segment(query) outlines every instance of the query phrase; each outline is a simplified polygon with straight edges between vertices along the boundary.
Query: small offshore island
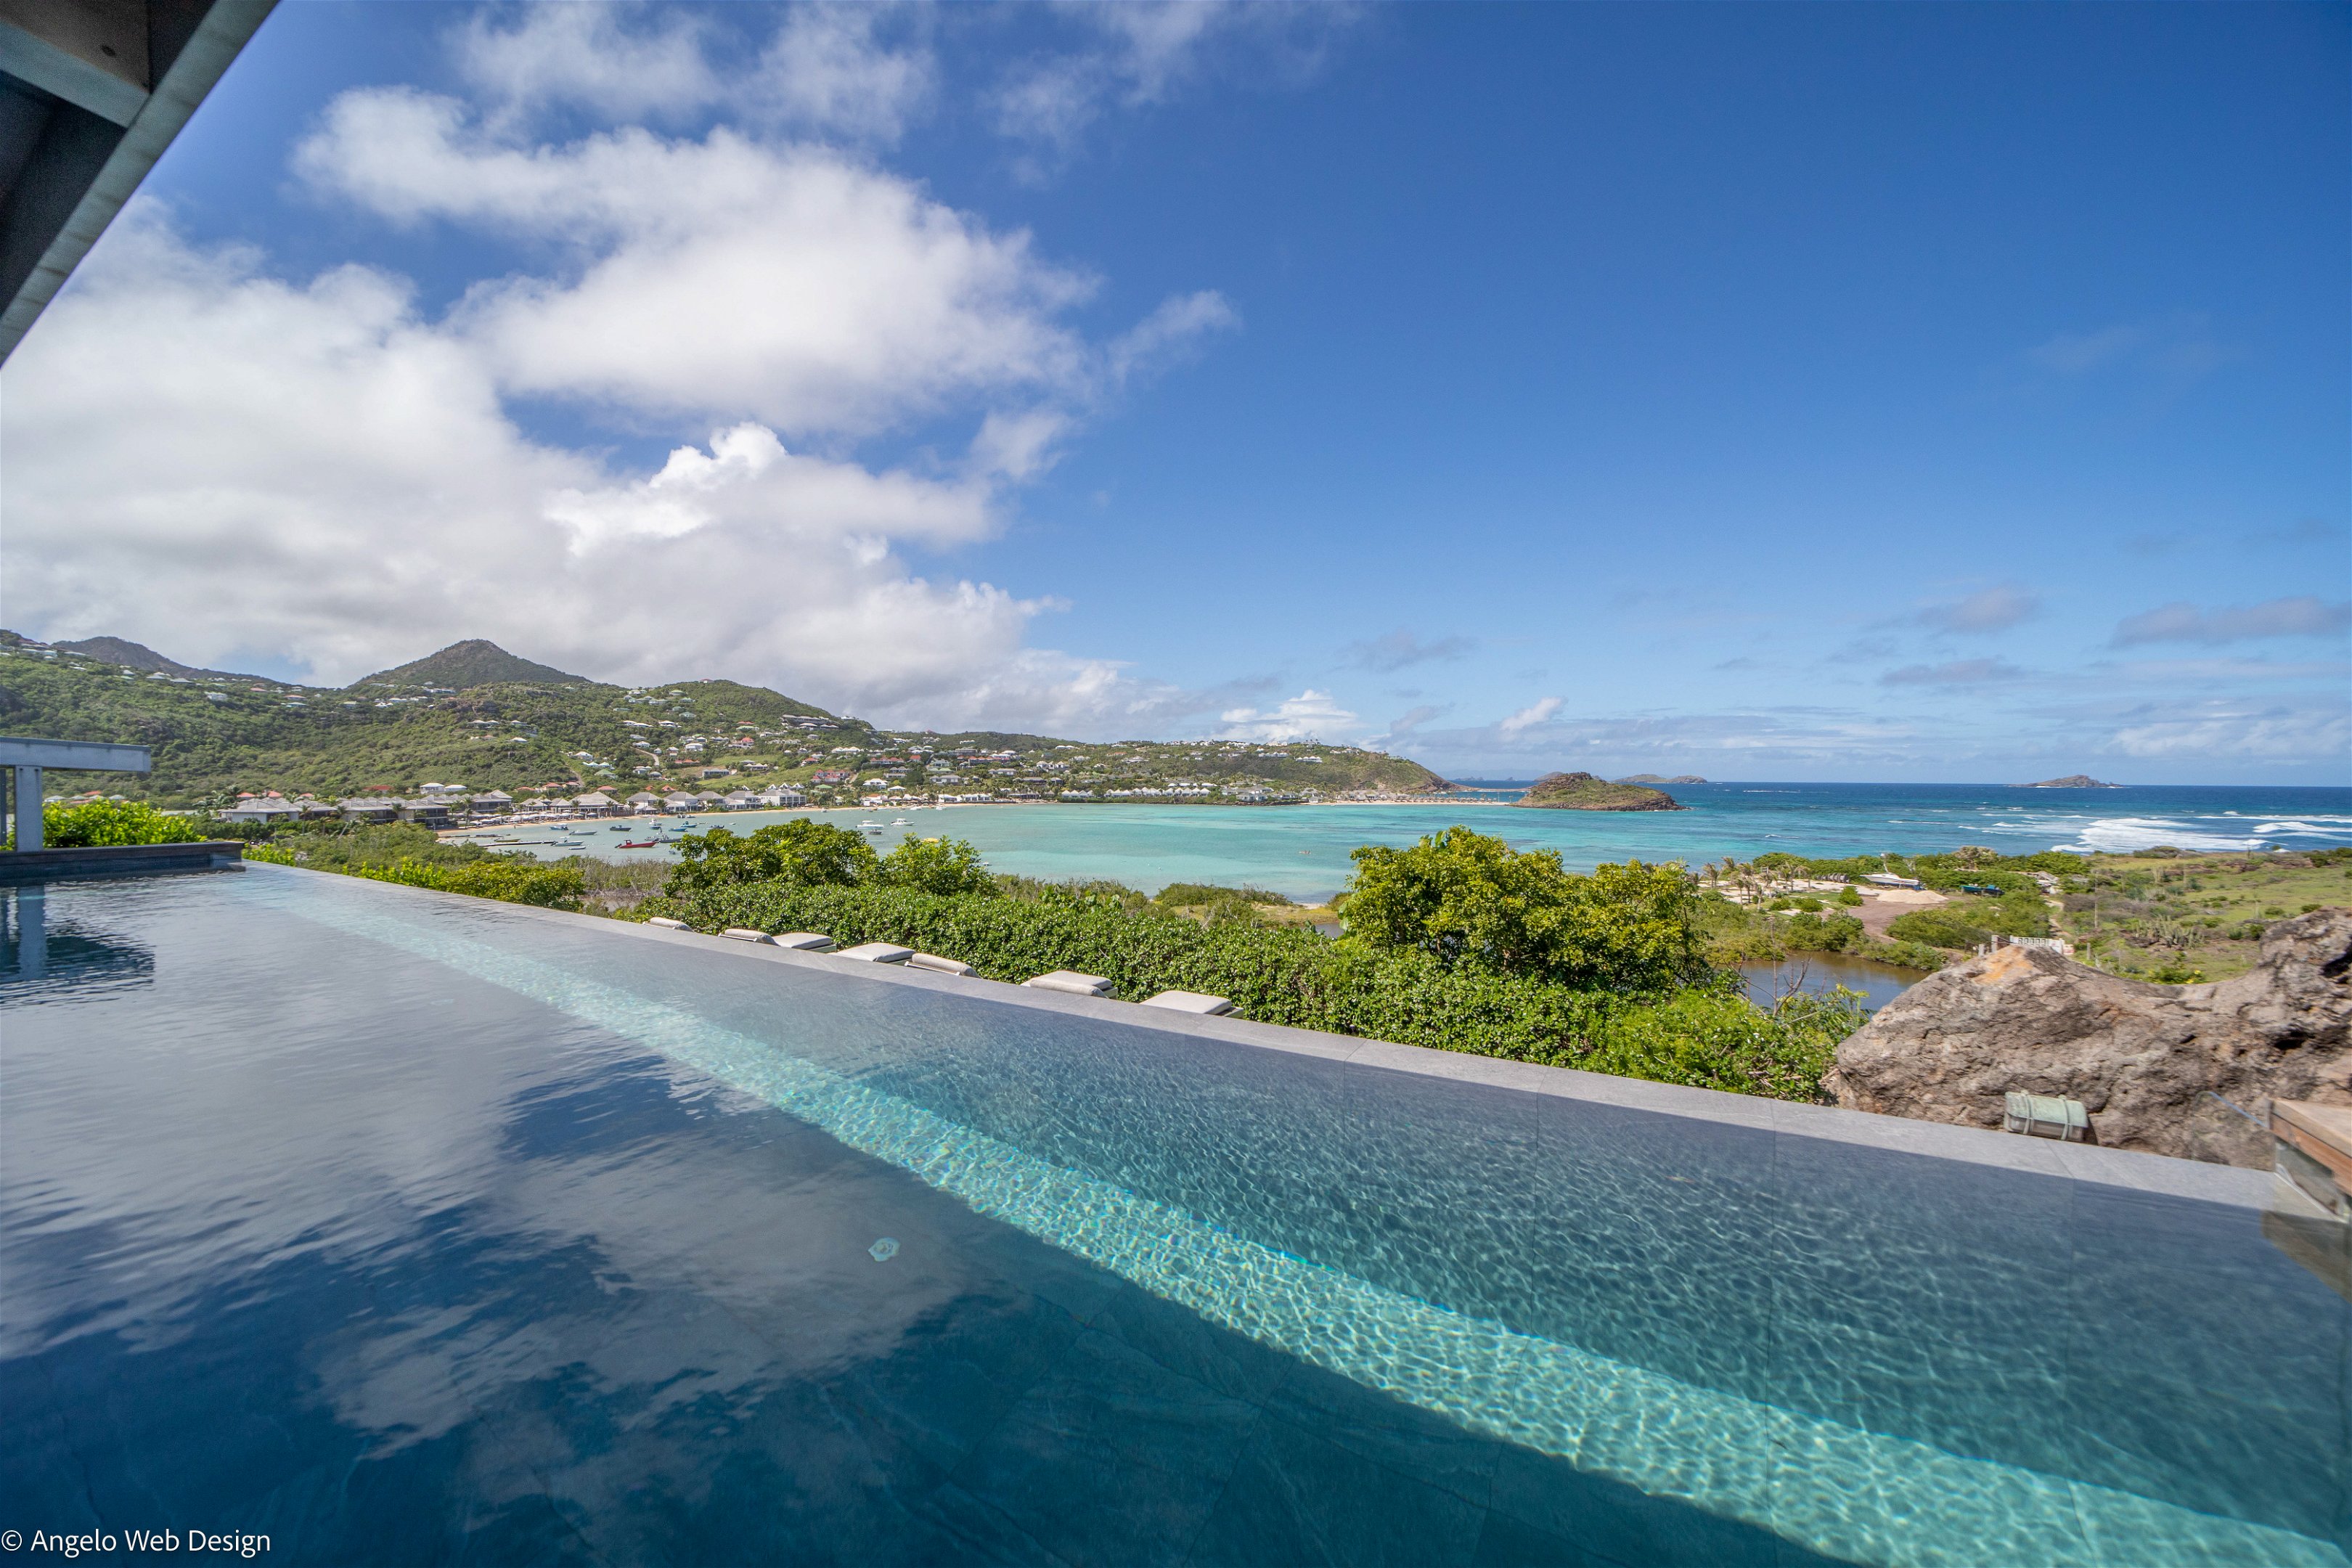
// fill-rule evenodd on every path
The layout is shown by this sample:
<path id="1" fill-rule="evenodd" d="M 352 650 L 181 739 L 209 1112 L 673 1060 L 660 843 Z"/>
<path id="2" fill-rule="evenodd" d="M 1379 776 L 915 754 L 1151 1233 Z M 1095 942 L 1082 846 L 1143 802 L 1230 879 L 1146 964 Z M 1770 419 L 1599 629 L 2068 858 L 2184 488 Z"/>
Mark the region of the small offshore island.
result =
<path id="1" fill-rule="evenodd" d="M 1536 781 L 1524 796 L 1512 804 L 1517 806 L 1547 809 L 1598 811 L 1670 811 L 1689 809 L 1661 790 L 1629 783 L 1611 783 L 1581 771 L 1547 774 Z"/>
<path id="2" fill-rule="evenodd" d="M 2115 784 L 2096 780 L 2086 775 L 2078 773 L 2059 778 L 2037 782 L 2021 787 L 2043 789 L 2065 788 L 2072 789 L 2109 789 L 2124 787 Z"/>

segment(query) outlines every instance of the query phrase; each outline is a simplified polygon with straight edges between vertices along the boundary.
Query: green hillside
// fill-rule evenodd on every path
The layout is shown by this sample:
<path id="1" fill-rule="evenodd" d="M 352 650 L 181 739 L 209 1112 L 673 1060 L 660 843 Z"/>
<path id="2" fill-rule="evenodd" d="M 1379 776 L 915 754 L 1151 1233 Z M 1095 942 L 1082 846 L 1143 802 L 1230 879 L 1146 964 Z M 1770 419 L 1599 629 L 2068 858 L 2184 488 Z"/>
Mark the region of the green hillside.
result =
<path id="1" fill-rule="evenodd" d="M 1686 810 L 1663 791 L 1634 784 L 1608 782 L 1584 772 L 1553 773 L 1539 778 L 1514 805 L 1539 809 L 1608 811 Z"/>
<path id="2" fill-rule="evenodd" d="M 1430 794 L 1447 786 L 1417 763 L 1349 747 L 1223 742 L 1093 744 L 1018 733 L 887 732 L 768 689 L 725 680 L 689 680 L 635 689 L 603 684 L 521 659 L 486 641 L 466 642 L 339 689 L 191 669 L 138 645 L 110 637 L 47 648 L 0 631 L 0 728 L 13 733 L 145 744 L 154 751 L 153 773 L 71 777 L 59 783 L 173 806 L 227 805 L 240 793 L 413 795 L 426 781 L 521 795 L 545 790 L 722 788 L 793 782 L 819 801 L 849 804 L 877 789 L 1045 798 L 1227 800 L 1261 794 L 1270 801 L 1362 793 Z"/>
<path id="3" fill-rule="evenodd" d="M 513 655 L 485 639 L 468 639 L 453 645 L 422 659 L 368 676 L 352 684 L 357 687 L 439 688 L 456 690 L 514 683 L 554 684 L 593 684 L 582 678 Z"/>

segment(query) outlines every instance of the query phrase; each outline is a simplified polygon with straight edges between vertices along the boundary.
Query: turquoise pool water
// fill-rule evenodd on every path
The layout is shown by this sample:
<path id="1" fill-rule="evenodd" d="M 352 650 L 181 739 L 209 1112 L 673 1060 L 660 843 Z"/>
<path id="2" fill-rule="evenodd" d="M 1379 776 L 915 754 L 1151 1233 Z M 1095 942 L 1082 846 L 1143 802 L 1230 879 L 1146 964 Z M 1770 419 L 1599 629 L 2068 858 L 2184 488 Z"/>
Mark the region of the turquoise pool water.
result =
<path id="1" fill-rule="evenodd" d="M 2061 847 L 2122 851 L 2164 843 L 2189 849 L 2311 848 L 2352 842 L 2352 789 L 2150 787 L 2121 790 L 2026 790 L 1991 786 L 1766 784 L 1675 787 L 1688 811 L 1640 814 L 1538 812 L 1481 799 L 1433 806 L 1201 807 L 1125 803 L 905 810 L 883 807 L 815 814 L 844 826 L 872 820 L 884 826 L 873 841 L 885 850 L 908 834 L 963 837 L 980 847 L 996 870 L 1046 879 L 1108 878 L 1151 891 L 1174 881 L 1256 885 L 1298 899 L 1321 900 L 1345 885 L 1354 847 L 1366 843 L 1402 845 L 1459 821 L 1522 847 L 1557 849 L 1572 869 L 1630 858 L 1691 864 L 1780 850 L 1821 856 L 1947 851 L 1967 842 L 2021 854 Z M 591 824 L 582 836 L 606 858 L 662 858 L 667 850 L 618 851 L 621 835 Z M 739 813 L 707 816 L 701 822 L 745 832 L 789 814 Z M 530 851 L 546 858 L 576 851 L 547 846 Z"/>
<path id="2" fill-rule="evenodd" d="M 279 1562 L 632 1562 L 2343 1563 L 2347 1306 L 2267 1240 L 2256 1207 L 1779 1131 L 1757 1101 L 1711 1121 L 1004 1005 L 985 985 L 909 984 L 393 888 L 264 867 L 239 873 L 61 887 L 10 900 L 0 1034 L 0 1528 L 267 1532 Z"/>

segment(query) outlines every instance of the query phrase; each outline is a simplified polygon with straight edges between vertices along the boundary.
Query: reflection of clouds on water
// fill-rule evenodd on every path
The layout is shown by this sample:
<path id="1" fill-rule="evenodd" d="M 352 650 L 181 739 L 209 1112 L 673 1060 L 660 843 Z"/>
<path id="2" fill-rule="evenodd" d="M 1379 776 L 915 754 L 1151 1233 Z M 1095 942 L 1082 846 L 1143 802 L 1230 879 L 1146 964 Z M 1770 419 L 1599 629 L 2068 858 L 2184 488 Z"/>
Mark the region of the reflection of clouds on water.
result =
<path id="1" fill-rule="evenodd" d="M 2071 1232 L 2072 1183 L 1776 1140 L 1767 1131 L 1596 1108 L 1042 1017 L 1015 1020 L 967 1001 L 866 986 L 719 986 L 711 955 L 652 950 L 594 955 L 520 926 L 485 942 L 372 900 L 352 900 L 326 918 L 587 1021 L 714 1076 L 1003 1221 L 1287 1353 L 1491 1435 L 1842 1556 L 1881 1563 L 2076 1559 L 2117 1547 L 2136 1561 L 2252 1560 L 2341 1565 L 2336 1547 L 2277 1527 L 2324 1528 L 2298 1468 L 2277 1453 L 2279 1433 L 2312 1430 L 2310 1412 L 2244 1361 L 2250 1341 L 2270 1360 L 2336 1342 L 2333 1320 L 2255 1274 L 2220 1323 L 2195 1321 L 2198 1303 L 2140 1302 L 2151 1258 L 2163 1285 L 2214 1258 L 2166 1239 L 2194 1215 L 2165 1214 Z M 2053 1247 L 2109 1273 L 2099 1297 L 2156 1313 L 2154 1339 L 2200 1347 L 2190 1391 L 2215 1378 L 2244 1391 L 2252 1425 L 2215 1433 L 2186 1466 L 2150 1456 L 2062 1372 L 2075 1312 L 2042 1310 Z M 2153 1386 L 2179 1357 L 2159 1348 L 2143 1354 L 2132 1411 L 2185 1440 L 2205 1402 Z M 756 1020 L 789 989 L 792 1045 L 772 1044 Z M 2086 1466 L 2078 1433 L 2088 1421 L 2116 1451 Z M 875 1026 L 844 1040 L 840 1025 L 863 1013 Z"/>

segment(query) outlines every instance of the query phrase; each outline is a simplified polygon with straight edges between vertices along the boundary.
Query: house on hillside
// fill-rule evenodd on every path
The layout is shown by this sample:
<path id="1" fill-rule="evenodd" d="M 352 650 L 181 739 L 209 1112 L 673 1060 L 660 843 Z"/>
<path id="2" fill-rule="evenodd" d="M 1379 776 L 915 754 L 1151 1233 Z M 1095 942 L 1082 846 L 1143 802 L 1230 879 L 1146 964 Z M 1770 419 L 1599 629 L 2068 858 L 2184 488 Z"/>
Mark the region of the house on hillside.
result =
<path id="1" fill-rule="evenodd" d="M 662 797 L 650 792 L 641 791 L 628 796 L 625 804 L 632 814 L 651 814 L 659 811 L 662 805 Z"/>
<path id="2" fill-rule="evenodd" d="M 514 804 L 512 797 L 505 792 L 493 790 L 472 795 L 469 804 L 472 810 L 478 814 L 504 814 L 512 811 Z"/>
<path id="3" fill-rule="evenodd" d="M 727 802 L 725 797 L 713 791 L 702 791 L 692 797 L 696 809 L 727 810 Z"/>
<path id="4" fill-rule="evenodd" d="M 786 784 L 775 784 L 762 791 L 757 798 L 761 805 L 773 808 L 800 806 L 807 804 L 807 798 L 803 792 Z"/>
<path id="5" fill-rule="evenodd" d="M 601 791 L 595 791 L 574 797 L 571 804 L 578 811 L 585 815 L 601 816 L 619 815 L 622 807 L 612 797 Z"/>
<path id="6" fill-rule="evenodd" d="M 395 820 L 399 814 L 400 802 L 391 798 L 369 797 L 344 798 L 339 805 L 338 811 L 345 820 L 383 823 Z"/>
<path id="7" fill-rule="evenodd" d="M 730 810 L 741 810 L 752 808 L 757 803 L 756 797 L 747 789 L 739 788 L 728 793 L 723 798 L 724 805 Z"/>
<path id="8" fill-rule="evenodd" d="M 274 792 L 265 795 L 241 798 L 237 805 L 219 813 L 220 819 L 226 822 L 271 824 L 299 819 L 302 814 L 300 805 Z"/>
<path id="9" fill-rule="evenodd" d="M 696 807 L 696 798 L 692 794 L 677 792 L 666 796 L 661 803 L 664 809 L 675 813 L 692 812 Z"/>
<path id="10" fill-rule="evenodd" d="M 398 817 L 402 820 L 436 828 L 447 826 L 451 814 L 450 802 L 445 798 L 425 798 L 420 797 L 396 803 Z"/>

